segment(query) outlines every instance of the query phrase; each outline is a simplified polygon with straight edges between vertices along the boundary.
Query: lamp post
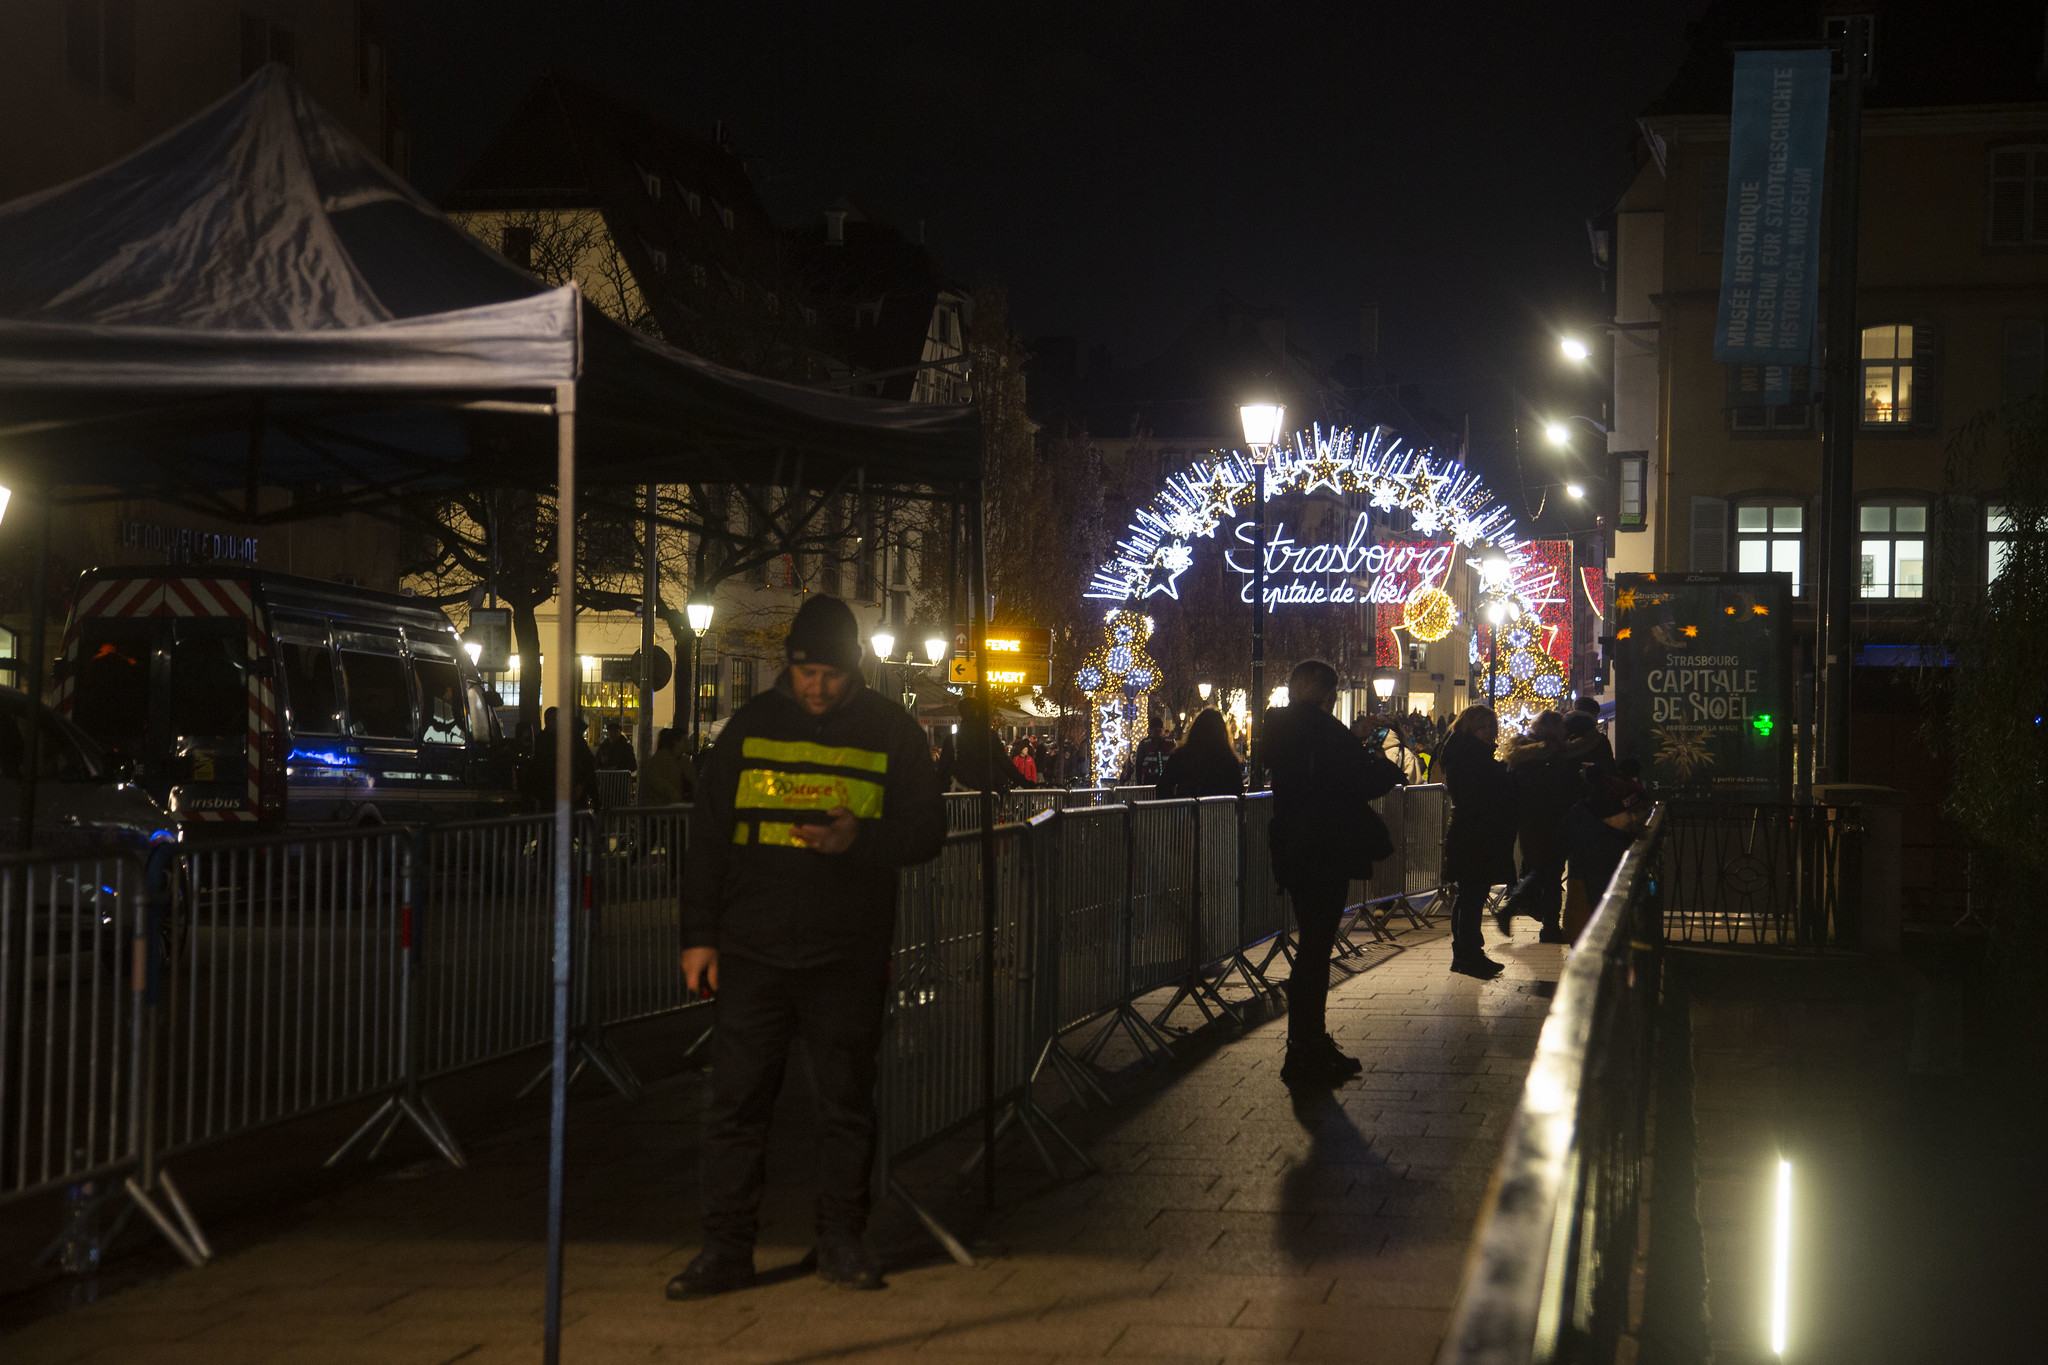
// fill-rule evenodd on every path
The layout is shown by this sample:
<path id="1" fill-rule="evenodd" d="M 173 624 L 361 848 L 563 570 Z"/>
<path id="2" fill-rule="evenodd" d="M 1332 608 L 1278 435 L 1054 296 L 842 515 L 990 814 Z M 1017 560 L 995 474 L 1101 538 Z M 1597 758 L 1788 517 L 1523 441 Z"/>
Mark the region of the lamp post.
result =
<path id="1" fill-rule="evenodd" d="M 1496 689 L 1499 629 L 1505 622 L 1508 610 L 1506 596 L 1511 566 L 1504 556 L 1494 553 L 1481 562 L 1482 584 L 1481 596 L 1486 602 L 1484 613 L 1489 623 L 1489 661 L 1486 690 L 1486 704 L 1490 707 L 1497 706 Z"/>
<path id="2" fill-rule="evenodd" d="M 1264 512 L 1266 497 L 1266 466 L 1284 419 L 1284 406 L 1270 403 L 1253 403 L 1240 406 L 1241 423 L 1255 469 L 1255 493 L 1252 646 L 1251 670 L 1252 674 L 1249 755 L 1250 778 L 1254 786 L 1262 780 L 1262 719 L 1266 698 L 1264 686 L 1265 567 Z"/>
<path id="3" fill-rule="evenodd" d="M 887 666 L 895 646 L 895 637 L 885 621 L 871 636 L 871 643 L 877 659 L 876 687 L 885 697 L 887 694 Z"/>
<path id="4" fill-rule="evenodd" d="M 686 614 L 693 636 L 692 661 L 690 679 L 691 737 L 691 751 L 693 755 L 698 751 L 701 714 L 701 660 L 703 640 L 711 625 L 714 614 L 714 604 L 708 596 L 701 593 L 693 596 L 686 606 Z"/>
<path id="5" fill-rule="evenodd" d="M 1397 681 L 1391 674 L 1373 678 L 1372 688 L 1377 698 L 1381 714 L 1388 713 L 1390 701 L 1396 689 Z"/>

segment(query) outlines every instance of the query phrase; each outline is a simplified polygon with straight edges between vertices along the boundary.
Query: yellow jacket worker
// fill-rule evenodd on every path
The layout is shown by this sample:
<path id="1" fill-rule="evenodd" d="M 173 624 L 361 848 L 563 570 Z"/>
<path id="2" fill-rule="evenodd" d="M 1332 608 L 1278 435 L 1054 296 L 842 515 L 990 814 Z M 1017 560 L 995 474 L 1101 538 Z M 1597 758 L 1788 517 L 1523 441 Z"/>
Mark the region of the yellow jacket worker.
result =
<path id="1" fill-rule="evenodd" d="M 717 992 L 712 1077 L 702 1168 L 703 1251 L 667 1287 L 671 1299 L 721 1293 L 751 1284 L 768 1130 L 793 1039 L 801 1037 L 813 1061 L 819 1103 L 817 1273 L 828 1281 L 860 1290 L 883 1287 L 879 1264 L 863 1240 L 875 1140 L 874 1091 L 900 868 L 936 857 L 946 837 L 945 817 L 929 748 L 921 728 L 901 707 L 862 686 L 858 628 L 850 608 L 837 599 L 812 596 L 798 611 L 786 642 L 788 666 L 772 688 L 734 714 L 705 763 L 693 815 L 682 905 L 682 966 L 690 987 Z"/>

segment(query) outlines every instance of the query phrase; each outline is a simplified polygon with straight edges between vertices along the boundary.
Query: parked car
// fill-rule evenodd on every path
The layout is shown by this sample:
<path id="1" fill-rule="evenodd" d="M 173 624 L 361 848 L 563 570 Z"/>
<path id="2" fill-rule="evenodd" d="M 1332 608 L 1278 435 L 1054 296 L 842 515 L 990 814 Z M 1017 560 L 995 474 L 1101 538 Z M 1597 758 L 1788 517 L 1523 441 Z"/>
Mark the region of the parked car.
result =
<path id="1" fill-rule="evenodd" d="M 415 599 L 263 571 L 156 567 L 89 570 L 79 581 L 58 664 L 58 709 L 110 754 L 132 765 L 135 780 L 163 803 L 188 833 L 213 826 L 363 824 L 436 821 L 508 813 L 518 807 L 509 748 L 500 734 L 483 684 L 445 613 Z"/>
<path id="2" fill-rule="evenodd" d="M 33 705 L 42 726 L 36 785 L 36 848 L 72 854 L 125 849 L 146 860 L 153 844 L 176 841 L 176 826 L 155 798 L 133 783 L 121 765 L 109 762 L 92 740 L 48 706 Z M 31 700 L 20 691 L 0 687 L 0 847 L 11 847 L 21 815 Z"/>

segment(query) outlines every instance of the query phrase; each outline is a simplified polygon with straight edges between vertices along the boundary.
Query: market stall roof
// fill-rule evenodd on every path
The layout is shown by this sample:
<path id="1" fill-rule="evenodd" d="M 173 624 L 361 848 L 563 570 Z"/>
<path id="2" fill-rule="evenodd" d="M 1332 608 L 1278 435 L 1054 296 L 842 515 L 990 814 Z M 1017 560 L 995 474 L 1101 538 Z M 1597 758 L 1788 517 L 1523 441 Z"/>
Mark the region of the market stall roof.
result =
<path id="1" fill-rule="evenodd" d="M 549 401 L 557 384 L 577 383 L 579 457 L 585 482 L 712 481 L 824 485 L 858 471 L 871 483 L 959 488 L 977 476 L 979 423 L 973 408 L 876 402 L 810 390 L 729 370 L 635 333 L 599 313 L 570 286 L 551 289 L 468 235 L 405 184 L 308 97 L 284 68 L 271 65 L 185 124 L 97 173 L 0 207 L 0 468 L 12 481 L 189 498 L 266 486 L 354 485 L 384 496 L 436 482 L 553 482 L 553 425 L 489 408 L 506 399 Z"/>

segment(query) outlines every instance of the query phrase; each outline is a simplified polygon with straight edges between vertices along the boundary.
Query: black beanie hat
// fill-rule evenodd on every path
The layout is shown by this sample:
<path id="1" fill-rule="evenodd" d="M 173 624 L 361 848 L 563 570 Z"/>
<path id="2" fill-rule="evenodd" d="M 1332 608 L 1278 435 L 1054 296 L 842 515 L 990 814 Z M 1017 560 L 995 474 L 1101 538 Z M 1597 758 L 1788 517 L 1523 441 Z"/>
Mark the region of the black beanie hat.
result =
<path id="1" fill-rule="evenodd" d="M 793 619 L 786 642 L 786 656 L 790 663 L 821 664 L 857 674 L 861 668 L 862 652 L 858 625 L 850 608 L 840 599 L 815 594 L 805 600 Z"/>

